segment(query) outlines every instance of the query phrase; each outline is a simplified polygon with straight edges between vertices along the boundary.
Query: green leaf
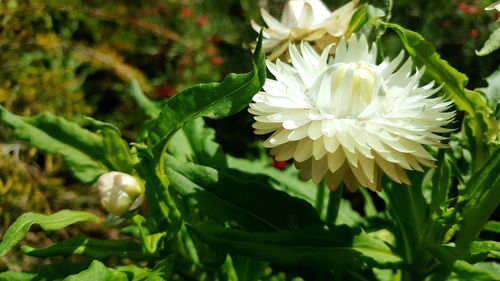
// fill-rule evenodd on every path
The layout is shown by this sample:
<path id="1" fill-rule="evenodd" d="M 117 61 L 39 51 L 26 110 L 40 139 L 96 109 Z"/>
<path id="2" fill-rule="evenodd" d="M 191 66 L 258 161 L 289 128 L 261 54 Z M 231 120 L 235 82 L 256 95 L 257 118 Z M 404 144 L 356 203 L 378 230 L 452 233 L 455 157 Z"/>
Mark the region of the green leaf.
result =
<path id="1" fill-rule="evenodd" d="M 107 167 L 114 171 L 118 171 L 126 173 L 131 173 L 133 169 L 133 162 L 128 143 L 122 139 L 120 130 L 114 124 L 103 122 L 86 116 L 86 121 L 90 122 L 94 129 L 98 130 L 102 136 L 103 152 L 101 156 Z"/>
<path id="2" fill-rule="evenodd" d="M 360 6 L 359 6 L 351 18 L 347 31 L 345 32 L 346 36 L 347 37 L 348 37 L 353 33 L 357 31 L 364 26 L 364 25 L 368 20 L 368 3 L 366 3 Z"/>
<path id="3" fill-rule="evenodd" d="M 308 203 L 300 199 L 292 197 L 284 192 L 276 190 L 269 186 L 257 181 L 251 180 L 248 176 L 242 179 L 240 175 L 238 177 L 209 167 L 188 163 L 182 163 L 170 157 L 167 161 L 167 174 L 171 182 L 171 187 L 179 193 L 184 201 L 195 199 L 194 203 L 206 214 L 216 219 L 235 221 L 247 229 L 262 230 L 272 230 L 307 227 L 309 226 L 320 227 L 322 223 L 314 208 Z M 281 208 L 275 208 L 278 201 Z"/>
<path id="4" fill-rule="evenodd" d="M 478 51 L 476 49 L 476 54 L 479 56 L 484 56 L 490 54 L 500 48 L 500 27 L 497 27 L 487 40 L 482 48 Z"/>
<path id="5" fill-rule="evenodd" d="M 453 266 L 454 276 L 450 276 L 450 280 L 465 281 L 473 280 L 476 281 L 496 281 L 500 280 L 500 267 L 498 263 L 480 263 L 472 265 L 464 261 L 456 261 Z"/>
<path id="6" fill-rule="evenodd" d="M 500 259 L 500 242 L 494 241 L 473 241 L 470 247 L 470 251 L 473 256 L 482 256 L 481 259 L 482 260 L 486 258 L 493 258 Z"/>
<path id="7" fill-rule="evenodd" d="M 485 161 L 488 156 L 488 148 L 487 148 L 489 124 L 488 109 L 487 105 L 479 93 L 464 89 L 469 79 L 465 75 L 459 72 L 442 59 L 431 44 L 427 41 L 418 33 L 404 28 L 396 24 L 386 23 L 384 25 L 394 30 L 400 38 L 405 48 L 412 58 L 418 67 L 426 66 L 426 70 L 424 76 L 426 79 L 435 81 L 438 85 L 442 85 L 444 92 L 450 96 L 458 109 L 465 111 L 468 115 L 465 120 L 465 125 L 468 130 L 468 136 L 473 152 L 476 170 Z"/>
<path id="8" fill-rule="evenodd" d="M 22 272 L 6 271 L 8 272 L 4 272 L 0 273 L 0 281 L 26 281 L 37 280 L 39 279 L 35 279 L 39 276 L 35 273 L 26 273 Z"/>
<path id="9" fill-rule="evenodd" d="M 20 216 L 6 231 L 2 238 L 0 245 L 0 257 L 4 255 L 23 239 L 33 224 L 38 224 L 43 229 L 47 231 L 58 230 L 64 228 L 69 225 L 79 222 L 90 221 L 99 221 L 98 217 L 92 214 L 84 212 L 67 210 L 63 210 L 51 215 L 45 215 L 33 213 L 26 213 Z"/>
<path id="10" fill-rule="evenodd" d="M 167 178 L 163 175 L 163 181 L 159 174 L 158 169 L 152 155 L 147 151 L 140 151 L 139 155 L 140 161 L 136 166 L 136 170 L 145 181 L 145 193 L 148 203 L 149 214 L 150 214 L 155 224 L 152 230 L 154 232 L 167 232 L 167 239 L 173 238 L 182 225 L 182 219 L 181 214 L 178 209 L 173 200 L 168 187 L 169 183 Z"/>
<path id="11" fill-rule="evenodd" d="M 165 150 L 165 146 L 176 131 L 189 121 L 201 116 L 212 118 L 223 118 L 238 112 L 247 107 L 252 98 L 262 87 L 265 81 L 266 72 L 264 55 L 261 51 L 262 35 L 260 35 L 253 57 L 253 71 L 243 74 L 230 74 L 220 83 L 214 83 L 202 84 L 194 86 L 185 90 L 168 100 L 161 111 L 155 124 L 150 130 L 150 136 L 156 141 L 155 148 L 155 158 Z M 152 134 L 157 136 L 155 139 Z"/>
<path id="12" fill-rule="evenodd" d="M 130 91 L 131 95 L 137 103 L 138 105 L 144 112 L 149 118 L 153 119 L 157 118 L 161 110 L 162 102 L 156 102 L 151 100 L 146 96 L 145 96 L 140 87 L 140 85 L 137 80 L 133 79 L 130 83 Z"/>
<path id="13" fill-rule="evenodd" d="M 422 238 L 422 234 L 425 230 L 427 218 L 426 216 L 428 207 L 422 192 L 421 183 L 422 177 L 415 176 L 415 173 L 411 173 L 410 176 L 413 183 L 412 186 L 408 186 L 392 182 L 388 182 L 384 187 L 382 195 L 385 199 L 386 206 L 390 216 L 394 221 L 395 227 L 394 231 L 396 236 L 396 242 L 398 249 L 409 263 L 413 263 L 417 255 L 421 248 Z"/>
<path id="14" fill-rule="evenodd" d="M 141 245 L 131 240 L 102 240 L 90 238 L 83 236 L 77 236 L 70 239 L 54 244 L 42 249 L 37 249 L 27 246 L 22 246 L 22 251 L 29 256 L 39 257 L 62 256 L 81 255 L 96 259 L 104 259 L 110 257 L 115 257 L 144 260 L 148 258 L 141 253 Z"/>
<path id="15" fill-rule="evenodd" d="M 235 253 L 245 255 L 256 259 L 287 266 L 305 266 L 333 270 L 358 269 L 367 264 L 373 266 L 384 268 L 394 268 L 399 266 L 403 263 L 400 257 L 392 253 L 391 249 L 381 241 L 371 238 L 365 233 L 355 233 L 348 227 L 337 227 L 330 231 L 322 229 L 302 229 L 279 231 L 269 233 L 249 232 L 221 227 L 216 225 L 205 223 L 189 227 L 191 231 L 206 243 L 223 248 Z"/>
<path id="16" fill-rule="evenodd" d="M 160 281 L 169 280 L 173 270 L 175 262 L 174 256 L 172 255 L 164 259 L 157 262 L 154 268 L 146 268 L 131 264 L 132 265 L 120 266 L 116 267 L 116 269 L 127 274 L 129 276 L 129 280 L 134 281 Z"/>
<path id="17" fill-rule="evenodd" d="M 256 260 L 245 256 L 235 255 L 231 255 L 232 260 L 233 262 L 234 268 L 238 277 L 238 281 L 256 281 L 260 280 L 264 274 L 264 270 L 268 265 L 268 263 Z"/>
<path id="18" fill-rule="evenodd" d="M 494 232 L 500 234 L 500 222 L 496 221 L 488 221 L 485 226 L 484 229 L 485 231 L 489 231 Z"/>
<path id="19" fill-rule="evenodd" d="M 206 127 L 203 118 L 198 118 L 186 123 L 184 127 L 173 136 L 169 145 L 168 152 L 180 160 L 213 167 L 219 169 L 224 169 L 227 165 L 226 155 L 222 151 L 220 145 L 214 141 L 215 137 L 215 131 L 211 128 Z"/>
<path id="20" fill-rule="evenodd" d="M 141 240 L 142 244 L 143 251 L 148 254 L 152 254 L 156 253 L 158 246 L 158 245 L 162 238 L 164 238 L 167 234 L 166 232 L 162 232 L 153 234 L 147 234 L 147 233 L 144 228 L 143 225 L 146 221 L 146 219 L 140 215 L 135 215 L 132 219 L 137 226 L 139 230 L 139 236 Z"/>
<path id="21" fill-rule="evenodd" d="M 496 70 L 496 71 L 486 78 L 488 85 L 486 88 L 479 88 L 478 90 L 484 92 L 488 100 L 488 104 L 490 108 L 490 109 L 495 115 L 497 119 L 500 119 L 500 70 Z"/>
<path id="22" fill-rule="evenodd" d="M 439 167 L 435 171 L 432 177 L 432 193 L 431 200 L 429 208 L 429 213 L 431 214 L 438 210 L 440 205 L 447 200 L 449 190 L 452 184 L 452 180 L 451 165 L 445 155 L 444 151 L 440 151 L 438 157 L 438 163 L 440 163 Z"/>
<path id="23" fill-rule="evenodd" d="M 466 249 L 471 242 L 477 237 L 492 214 L 500 203 L 500 171 L 500 148 L 497 148 L 491 155 L 481 168 L 472 175 L 470 180 L 466 183 L 465 192 L 462 199 L 466 202 L 463 212 L 463 221 L 457 236 L 456 244 L 459 248 Z"/>
<path id="24" fill-rule="evenodd" d="M 91 183 L 96 180 L 98 176 L 108 171 L 104 164 L 98 162 L 97 159 L 102 159 L 103 151 L 102 137 L 80 127 L 76 124 L 55 116 L 49 113 L 43 113 L 36 116 L 27 118 L 15 115 L 9 112 L 4 108 L 0 106 L 0 119 L 14 129 L 14 132 L 17 137 L 28 142 L 32 145 L 47 153 L 60 154 L 69 168 L 78 179 L 85 183 Z"/>
<path id="25" fill-rule="evenodd" d="M 95 280 L 104 281 L 128 281 L 127 275 L 124 273 L 114 269 L 106 267 L 101 261 L 94 260 L 89 267 L 89 268 L 77 274 L 71 275 L 64 279 L 64 281 L 97 281 Z"/>

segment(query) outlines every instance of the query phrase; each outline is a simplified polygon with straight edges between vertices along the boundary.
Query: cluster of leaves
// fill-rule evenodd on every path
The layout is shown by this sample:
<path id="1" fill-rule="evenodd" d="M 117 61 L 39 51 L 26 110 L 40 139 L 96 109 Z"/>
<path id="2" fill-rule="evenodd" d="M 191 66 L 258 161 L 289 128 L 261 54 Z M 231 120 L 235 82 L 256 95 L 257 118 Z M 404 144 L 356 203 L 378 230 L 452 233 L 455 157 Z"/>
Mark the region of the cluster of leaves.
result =
<path id="1" fill-rule="evenodd" d="M 382 194 L 370 194 L 360 189 L 364 202 L 362 210 L 354 211 L 350 203 L 335 193 L 325 196 L 325 187 L 300 181 L 292 168 L 281 173 L 259 162 L 229 156 L 214 140 L 214 131 L 206 127 L 202 117 L 218 119 L 233 115 L 246 107 L 265 82 L 265 62 L 258 43 L 253 58 L 252 71 L 244 74 L 230 74 L 220 83 L 201 84 L 186 89 L 165 102 L 153 102 L 143 95 L 140 80 L 133 81 L 127 89 L 148 118 L 134 143 L 126 142 L 115 125 L 89 118 L 85 119 L 85 126 L 48 113 L 23 118 L 0 106 L 0 120 L 11 127 L 14 135 L 45 152 L 60 154 L 68 168 L 77 179 L 90 185 L 103 173 L 113 170 L 136 175 L 146 182 L 147 211 L 125 215 L 119 230 L 131 239 L 119 240 L 103 240 L 85 236 L 76 236 L 45 248 L 21 247 L 23 253 L 34 257 L 85 256 L 84 262 L 50 266 L 24 273 L 9 271 L 0 273 L 0 280 L 287 280 L 297 277 L 310 280 L 445 280 L 449 277 L 458 280 L 497 280 L 500 243 L 494 240 L 499 231 L 499 222 L 490 218 L 500 202 L 500 149 L 497 141 L 498 117 L 494 115 L 498 100 L 491 99 L 494 85 L 482 90 L 488 95 L 466 89 L 467 77 L 442 60 L 432 45 L 419 34 L 392 23 L 384 23 L 373 7 L 362 5 L 351 23 L 351 29 L 376 34 L 385 29 L 391 29 L 418 66 L 426 66 L 426 79 L 437 81 L 464 117 L 457 126 L 460 130 L 452 135 L 453 149 L 437 152 L 437 167 L 424 174 L 412 174 L 412 187 L 385 182 Z M 65 210 L 48 216 L 32 213 L 21 215 L 5 233 L 0 244 L 0 256 L 13 249 L 36 223 L 46 231 L 57 230 L 78 222 L 100 221 L 100 217 L 84 212 Z M 122 262 L 117 266 L 111 265 L 117 258 Z M 335 208 L 340 208 L 339 216 L 335 216 Z"/>
<path id="2" fill-rule="evenodd" d="M 63 2 L 38 0 L 26 1 L 11 0 L 0 3 L 0 59 L 2 63 L 0 70 L 0 104 L 11 112 L 25 116 L 48 112 L 79 122 L 84 115 L 92 115 L 102 120 L 111 121 L 121 129 L 127 129 L 127 139 L 135 139 L 135 132 L 145 118 L 127 93 L 130 80 L 137 80 L 148 96 L 160 99 L 168 98 L 176 93 L 177 89 L 182 89 L 194 83 L 218 80 L 227 69 L 237 69 L 242 66 L 238 60 L 230 61 L 221 53 L 232 51 L 226 56 L 236 58 L 249 55 L 241 48 L 227 48 L 239 42 L 251 41 L 254 35 L 239 32 L 255 8 L 247 2 L 227 1 L 199 1 L 186 4 L 182 1 L 172 1 L 168 5 L 157 1 L 83 1 L 73 0 Z M 30 153 L 29 146 L 22 146 L 21 157 L 16 158 L 2 153 L 2 168 L 0 172 L 2 201 L 4 206 L 2 223 L 9 224 L 9 216 L 17 217 L 26 206 L 25 201 L 41 202 L 30 206 L 31 210 L 49 212 L 47 198 L 57 198 L 57 189 L 46 189 L 44 182 L 61 184 L 60 179 L 67 176 L 56 169 L 61 158 Z M 16 140 L 5 128 L 0 128 L 0 142 L 7 146 Z M 18 172 L 28 167 L 36 176 L 18 177 Z M 235 11 L 231 17 L 226 16 L 231 9 Z M 226 28 L 232 20 L 231 28 Z M 37 174 L 44 174 L 43 179 Z"/>

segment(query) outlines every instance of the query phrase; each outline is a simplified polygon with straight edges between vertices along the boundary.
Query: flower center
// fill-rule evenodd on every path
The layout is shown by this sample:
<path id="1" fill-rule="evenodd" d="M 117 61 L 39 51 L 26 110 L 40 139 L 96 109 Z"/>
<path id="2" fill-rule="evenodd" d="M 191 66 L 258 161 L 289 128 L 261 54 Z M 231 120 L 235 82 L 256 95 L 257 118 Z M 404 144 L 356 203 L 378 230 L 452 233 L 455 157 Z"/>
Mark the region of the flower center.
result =
<path id="1" fill-rule="evenodd" d="M 312 97 L 314 106 L 323 112 L 331 114 L 338 118 L 357 118 L 381 93 L 382 78 L 373 64 L 362 62 L 354 63 L 337 63 L 333 65 L 322 74 L 316 82 L 321 85 L 315 89 L 313 86 L 311 89 L 314 93 L 310 93 Z"/>

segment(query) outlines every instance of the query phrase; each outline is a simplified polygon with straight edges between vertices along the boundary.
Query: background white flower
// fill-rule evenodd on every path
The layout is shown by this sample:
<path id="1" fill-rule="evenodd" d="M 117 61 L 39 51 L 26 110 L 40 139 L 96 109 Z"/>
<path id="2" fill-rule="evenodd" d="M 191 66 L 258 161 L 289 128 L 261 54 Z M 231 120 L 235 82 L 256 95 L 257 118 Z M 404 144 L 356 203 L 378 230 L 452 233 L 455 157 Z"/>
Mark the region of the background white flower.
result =
<path id="1" fill-rule="evenodd" d="M 110 213 L 118 216 L 129 210 L 133 210 L 142 204 L 144 198 L 143 193 L 143 189 L 140 183 L 133 176 L 119 172 L 114 171 L 103 174 L 99 178 L 96 185 L 99 191 L 101 198 L 101 203 L 106 210 Z"/>
<path id="2" fill-rule="evenodd" d="M 442 127 L 452 120 L 454 113 L 449 110 L 452 103 L 434 95 L 440 90 L 432 83 L 419 87 L 419 81 L 425 70 L 420 69 L 413 72 L 412 62 L 409 58 L 400 66 L 404 56 L 403 51 L 393 60 L 386 59 L 380 64 L 376 63 L 377 50 L 375 44 L 370 48 L 364 36 L 352 36 L 347 43 L 342 39 L 337 48 L 335 58 L 328 63 L 329 48 L 325 49 L 320 57 L 308 43 L 301 43 L 301 53 L 293 44 L 288 47 L 293 66 L 284 63 L 279 60 L 275 63 L 267 62 L 268 69 L 276 78 L 267 80 L 261 92 L 254 96 L 249 112 L 253 114 L 256 121 L 253 126 L 256 134 L 273 133 L 264 143 L 276 160 L 287 160 L 293 158 L 303 178 L 318 183 L 324 178 L 330 189 L 335 190 L 343 180 L 350 191 L 356 191 L 358 184 L 379 191 L 382 171 L 398 183 L 411 184 L 404 170 L 422 170 L 421 165 L 432 167 L 434 159 L 422 145 L 444 147 L 440 142 L 445 137 L 435 134 L 450 131 Z"/>
<path id="3" fill-rule="evenodd" d="M 339 38 L 343 36 L 347 30 L 350 20 L 356 9 L 357 0 L 352 1 L 332 12 L 323 4 L 321 0 L 291 0 L 284 6 L 280 22 L 265 10 L 261 8 L 261 15 L 268 27 L 264 31 L 263 51 L 267 52 L 271 52 L 268 59 L 273 60 L 286 52 L 289 42 L 297 42 L 303 40 L 310 41 L 314 41 L 322 48 L 331 43 L 337 42 Z M 259 33 L 261 29 L 261 26 L 252 21 L 252 27 Z"/>

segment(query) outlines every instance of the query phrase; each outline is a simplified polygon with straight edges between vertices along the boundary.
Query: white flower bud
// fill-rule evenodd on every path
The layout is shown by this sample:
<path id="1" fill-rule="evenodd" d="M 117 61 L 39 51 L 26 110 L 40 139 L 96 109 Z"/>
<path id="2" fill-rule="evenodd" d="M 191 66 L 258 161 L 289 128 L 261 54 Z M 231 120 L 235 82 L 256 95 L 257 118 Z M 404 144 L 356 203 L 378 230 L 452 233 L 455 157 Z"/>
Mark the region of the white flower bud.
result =
<path id="1" fill-rule="evenodd" d="M 141 185 L 133 176 L 121 172 L 111 171 L 100 176 L 96 184 L 101 197 L 101 203 L 106 210 L 111 214 L 119 216 L 128 210 L 132 210 L 138 207 L 142 202 L 144 197 L 143 194 L 143 189 Z"/>

